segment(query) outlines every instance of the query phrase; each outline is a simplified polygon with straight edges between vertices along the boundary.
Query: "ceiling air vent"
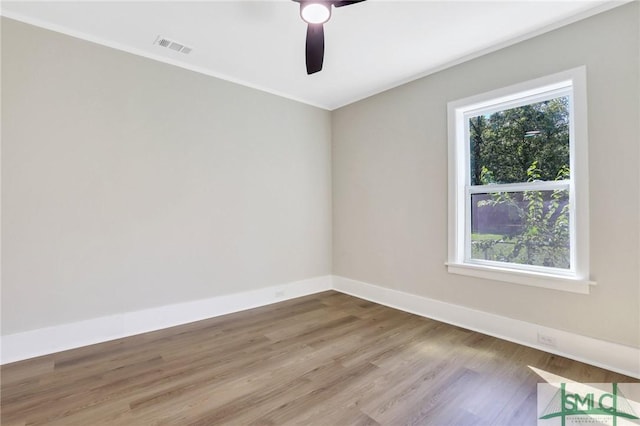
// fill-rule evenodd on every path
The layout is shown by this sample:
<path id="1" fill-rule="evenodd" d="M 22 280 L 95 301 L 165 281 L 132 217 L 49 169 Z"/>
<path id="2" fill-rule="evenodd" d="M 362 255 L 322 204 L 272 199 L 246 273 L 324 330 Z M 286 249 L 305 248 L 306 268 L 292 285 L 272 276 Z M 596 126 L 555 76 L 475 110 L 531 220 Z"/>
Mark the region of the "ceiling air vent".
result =
<path id="1" fill-rule="evenodd" d="M 189 54 L 192 50 L 192 48 L 184 45 L 184 44 L 166 38 L 159 35 L 153 43 L 165 48 L 167 48 L 185 54 Z"/>

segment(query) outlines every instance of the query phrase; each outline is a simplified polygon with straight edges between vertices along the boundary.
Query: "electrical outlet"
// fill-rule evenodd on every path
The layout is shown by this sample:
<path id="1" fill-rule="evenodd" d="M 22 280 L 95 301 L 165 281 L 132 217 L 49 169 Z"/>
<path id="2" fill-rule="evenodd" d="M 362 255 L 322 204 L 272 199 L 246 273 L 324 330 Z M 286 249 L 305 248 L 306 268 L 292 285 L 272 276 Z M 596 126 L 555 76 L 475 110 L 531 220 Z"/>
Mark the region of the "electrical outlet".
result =
<path id="1" fill-rule="evenodd" d="M 280 298 L 284 297 L 285 293 L 284 290 L 277 290 L 275 293 L 275 297 Z"/>
<path id="2" fill-rule="evenodd" d="M 556 347 L 556 342 L 555 338 L 549 335 L 538 333 L 537 338 L 538 342 L 543 345 L 551 347 Z"/>

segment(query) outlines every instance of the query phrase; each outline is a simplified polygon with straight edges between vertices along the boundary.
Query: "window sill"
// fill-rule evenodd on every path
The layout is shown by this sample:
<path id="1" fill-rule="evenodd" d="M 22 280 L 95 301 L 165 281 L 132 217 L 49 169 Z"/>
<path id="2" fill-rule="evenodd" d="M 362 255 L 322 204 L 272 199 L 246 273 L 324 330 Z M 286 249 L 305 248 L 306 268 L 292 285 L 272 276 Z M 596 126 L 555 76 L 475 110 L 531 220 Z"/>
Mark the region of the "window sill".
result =
<path id="1" fill-rule="evenodd" d="M 449 273 L 505 282 L 551 289 L 582 294 L 589 294 L 591 285 L 597 285 L 592 281 L 570 277 L 564 277 L 540 273 L 525 271 L 519 271 L 490 266 L 453 263 L 449 262 L 444 264 L 446 265 Z"/>

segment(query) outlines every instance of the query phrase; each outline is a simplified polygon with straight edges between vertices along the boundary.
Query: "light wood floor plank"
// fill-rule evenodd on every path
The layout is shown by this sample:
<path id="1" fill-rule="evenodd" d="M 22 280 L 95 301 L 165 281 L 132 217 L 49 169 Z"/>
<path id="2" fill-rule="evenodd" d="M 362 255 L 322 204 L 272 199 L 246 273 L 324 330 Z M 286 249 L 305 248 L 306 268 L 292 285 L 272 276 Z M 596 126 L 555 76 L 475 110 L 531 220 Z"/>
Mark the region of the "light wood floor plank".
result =
<path id="1" fill-rule="evenodd" d="M 457 327 L 420 317 L 331 291 L 234 314 L 1 366 L 1 424 L 6 426 L 65 425 L 305 425 L 457 425 L 536 425 L 536 384 L 545 381 L 532 368 L 576 382 L 639 382 L 632 378 Z"/>

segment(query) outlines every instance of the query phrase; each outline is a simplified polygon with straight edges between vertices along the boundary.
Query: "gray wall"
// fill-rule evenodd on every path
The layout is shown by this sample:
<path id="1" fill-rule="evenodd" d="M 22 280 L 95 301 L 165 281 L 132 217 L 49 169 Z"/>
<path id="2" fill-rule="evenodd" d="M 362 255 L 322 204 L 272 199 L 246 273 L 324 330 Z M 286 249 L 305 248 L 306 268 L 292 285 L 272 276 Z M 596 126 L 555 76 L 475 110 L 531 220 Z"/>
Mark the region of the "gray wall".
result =
<path id="1" fill-rule="evenodd" d="M 2 335 L 105 315 L 221 295 L 299 280 L 331 273 L 331 221 L 330 112 L 14 21 L 2 18 Z"/>
<path id="2" fill-rule="evenodd" d="M 264 93 L 2 18 L 2 335 L 100 316 L 232 293 L 332 273 L 338 275 L 510 317 L 633 346 L 640 346 L 640 162 L 639 51 L 639 6 L 636 2 L 416 81 L 330 113 Z M 584 64 L 588 68 L 592 278 L 599 282 L 588 296 L 447 274 L 444 264 L 447 256 L 447 102 Z"/>
<path id="3" fill-rule="evenodd" d="M 432 75 L 334 111 L 332 118 L 333 136 L 333 272 L 337 275 L 509 317 L 632 346 L 640 346 L 640 281 L 639 136 L 640 132 L 639 83 L 639 4 L 634 2 Z M 592 277 L 598 283 L 589 296 L 448 274 L 444 265 L 447 255 L 447 102 L 575 67 L 586 64 L 588 83 L 591 265 Z"/>

